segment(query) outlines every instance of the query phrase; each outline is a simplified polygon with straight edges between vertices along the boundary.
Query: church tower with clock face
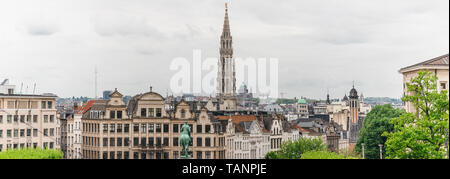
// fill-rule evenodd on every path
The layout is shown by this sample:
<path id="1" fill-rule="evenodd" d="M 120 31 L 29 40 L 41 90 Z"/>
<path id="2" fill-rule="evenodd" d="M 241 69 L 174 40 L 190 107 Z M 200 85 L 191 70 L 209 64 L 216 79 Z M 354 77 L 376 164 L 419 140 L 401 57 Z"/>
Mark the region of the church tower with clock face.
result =
<path id="1" fill-rule="evenodd" d="M 237 110 L 236 82 L 235 61 L 233 57 L 232 39 L 228 13 L 228 7 L 225 3 L 226 8 L 225 11 L 225 18 L 223 27 L 223 31 L 221 36 L 220 47 L 220 58 L 218 64 L 217 89 L 217 94 L 216 96 L 219 102 L 219 106 L 220 110 L 229 111 L 233 111 Z"/>

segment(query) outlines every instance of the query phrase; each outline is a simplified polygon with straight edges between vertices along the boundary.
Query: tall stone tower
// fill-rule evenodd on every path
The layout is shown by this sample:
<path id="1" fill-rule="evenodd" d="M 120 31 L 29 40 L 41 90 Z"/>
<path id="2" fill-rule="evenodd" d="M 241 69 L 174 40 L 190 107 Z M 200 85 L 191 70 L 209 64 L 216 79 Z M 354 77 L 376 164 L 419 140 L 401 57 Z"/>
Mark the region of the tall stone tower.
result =
<path id="1" fill-rule="evenodd" d="M 235 71 L 235 64 L 233 56 L 232 39 L 230 26 L 229 22 L 228 11 L 228 7 L 225 3 L 225 18 L 223 27 L 223 31 L 221 36 L 220 47 L 220 58 L 218 64 L 217 89 L 217 93 L 216 97 L 219 99 L 220 110 L 237 110 L 236 84 Z"/>
<path id="2" fill-rule="evenodd" d="M 351 144 L 355 144 L 357 141 L 359 137 L 359 132 L 362 127 L 362 120 L 359 119 L 359 113 L 360 109 L 359 102 L 359 97 L 357 92 L 353 84 L 353 87 L 350 92 L 349 99 L 350 118 L 349 125 L 349 130 L 350 134 L 348 135 L 350 136 L 349 141 Z"/>
<path id="3" fill-rule="evenodd" d="M 351 114 L 352 123 L 356 123 L 358 120 L 359 116 L 359 98 L 358 94 L 356 90 L 353 85 L 353 87 L 350 92 L 349 101 L 350 112 Z"/>

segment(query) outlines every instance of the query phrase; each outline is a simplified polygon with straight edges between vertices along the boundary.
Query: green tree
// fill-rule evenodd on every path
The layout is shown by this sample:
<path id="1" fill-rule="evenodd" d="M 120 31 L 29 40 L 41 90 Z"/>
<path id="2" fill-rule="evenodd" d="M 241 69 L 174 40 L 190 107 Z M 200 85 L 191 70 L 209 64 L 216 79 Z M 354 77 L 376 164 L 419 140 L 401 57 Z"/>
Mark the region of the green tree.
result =
<path id="1" fill-rule="evenodd" d="M 355 149 L 358 153 L 362 155 L 362 148 L 361 143 L 365 143 L 365 158 L 370 159 L 379 159 L 379 144 L 385 144 L 387 137 L 381 135 L 385 132 L 393 132 L 395 126 L 391 122 L 393 118 L 397 118 L 405 112 L 403 110 L 394 108 L 389 104 L 385 104 L 387 105 L 382 105 L 376 106 L 368 113 L 365 119 L 362 127 L 359 134 L 359 138 Z M 383 150 L 383 156 L 386 156 L 385 150 Z"/>
<path id="2" fill-rule="evenodd" d="M 327 145 L 323 143 L 322 139 L 320 138 L 301 138 L 295 141 L 290 141 L 284 142 L 282 143 L 279 151 L 275 153 L 274 152 L 270 152 L 266 154 L 265 158 L 268 159 L 300 159 L 302 154 L 306 152 L 313 151 L 326 151 L 327 149 Z"/>
<path id="3" fill-rule="evenodd" d="M 446 140 L 446 131 L 448 131 L 449 125 L 449 102 L 447 92 L 445 89 L 438 93 L 437 86 L 437 78 L 433 73 L 426 71 L 419 71 L 417 77 L 412 78 L 410 83 L 406 84 L 409 93 L 401 99 L 405 102 L 409 102 L 415 107 L 417 112 L 416 114 L 406 113 L 392 120 L 392 124 L 394 125 L 394 132 L 387 132 L 382 135 L 388 137 L 386 144 L 386 152 L 389 158 L 412 159 L 440 159 L 445 158 L 446 152 L 444 147 Z"/>

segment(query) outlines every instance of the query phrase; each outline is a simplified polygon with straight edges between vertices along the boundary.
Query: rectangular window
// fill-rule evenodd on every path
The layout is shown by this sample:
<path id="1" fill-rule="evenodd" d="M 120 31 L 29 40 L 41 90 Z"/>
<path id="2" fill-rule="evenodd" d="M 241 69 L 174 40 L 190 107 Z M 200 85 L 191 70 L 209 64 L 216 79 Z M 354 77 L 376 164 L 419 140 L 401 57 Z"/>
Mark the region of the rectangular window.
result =
<path id="1" fill-rule="evenodd" d="M 197 138 L 197 147 L 201 147 L 202 145 L 202 138 L 198 137 L 200 138 Z"/>
<path id="2" fill-rule="evenodd" d="M 20 123 L 25 123 L 25 115 L 20 115 Z"/>
<path id="3" fill-rule="evenodd" d="M 169 131 L 169 124 L 164 124 L 163 127 L 164 133 L 168 133 Z"/>
<path id="4" fill-rule="evenodd" d="M 14 115 L 14 123 L 18 123 L 18 115 Z"/>
<path id="5" fill-rule="evenodd" d="M 173 146 L 179 146 L 179 142 L 177 137 L 174 137 L 173 140 Z"/>
<path id="6" fill-rule="evenodd" d="M 447 83 L 445 82 L 440 82 L 441 90 L 446 90 Z"/>
<path id="7" fill-rule="evenodd" d="M 147 144 L 146 139 L 148 138 L 141 138 L 141 146 L 146 146 Z"/>
<path id="8" fill-rule="evenodd" d="M 50 115 L 50 123 L 53 123 L 54 122 L 54 118 L 55 116 L 54 115 Z"/>
<path id="9" fill-rule="evenodd" d="M 48 129 L 44 129 L 44 136 L 48 136 Z"/>
<path id="10" fill-rule="evenodd" d="M 147 117 L 147 109 L 145 108 L 141 108 L 141 117 Z"/>
<path id="11" fill-rule="evenodd" d="M 197 125 L 197 133 L 202 133 L 202 125 Z"/>
<path id="12" fill-rule="evenodd" d="M 106 133 L 108 132 L 108 124 L 103 124 L 103 132 Z"/>
<path id="13" fill-rule="evenodd" d="M 110 146 L 113 147 L 115 146 L 115 138 L 110 138 Z"/>
<path id="14" fill-rule="evenodd" d="M 178 133 L 178 124 L 173 124 L 173 133 Z"/>
<path id="15" fill-rule="evenodd" d="M 12 115 L 7 115 L 7 123 L 12 123 Z"/>
<path id="16" fill-rule="evenodd" d="M 125 147 L 129 146 L 129 138 L 124 138 L 124 145 Z"/>
<path id="17" fill-rule="evenodd" d="M 149 108 L 149 115 L 150 117 L 154 117 L 154 108 Z"/>
<path id="18" fill-rule="evenodd" d="M 44 115 L 44 123 L 48 123 L 48 115 Z"/>
<path id="19" fill-rule="evenodd" d="M 106 147 L 108 146 L 108 138 L 103 138 L 103 146 Z"/>
<path id="20" fill-rule="evenodd" d="M 157 108 L 156 111 L 156 117 L 161 117 L 162 116 L 162 112 L 161 108 Z"/>
<path id="21" fill-rule="evenodd" d="M 3 117 L 4 116 L 0 115 L 0 124 L 4 123 L 3 122 Z"/>
<path id="22" fill-rule="evenodd" d="M 150 133 L 154 133 L 154 124 L 152 123 L 150 124 L 149 125 L 148 132 Z"/>
<path id="23" fill-rule="evenodd" d="M 202 153 L 203 152 L 199 151 L 197 153 L 197 159 L 202 159 Z"/>
<path id="24" fill-rule="evenodd" d="M 122 132 L 122 124 L 117 124 L 117 132 L 120 133 Z"/>
<path id="25" fill-rule="evenodd" d="M 25 137 L 25 130 L 24 129 L 20 129 L 20 137 Z"/>
<path id="26" fill-rule="evenodd" d="M 115 159 L 115 153 L 116 152 L 112 151 L 110 153 L 110 159 Z"/>
<path id="27" fill-rule="evenodd" d="M 122 111 L 117 111 L 117 119 L 122 119 Z"/>
<path id="28" fill-rule="evenodd" d="M 157 137 L 159 138 L 156 138 L 156 145 L 157 147 L 161 146 L 161 141 L 162 143 L 161 138 Z"/>
<path id="29" fill-rule="evenodd" d="M 117 153 L 117 159 L 122 159 L 122 153 L 123 152 L 119 151 Z"/>
<path id="30" fill-rule="evenodd" d="M 124 132 L 127 133 L 129 132 L 130 125 L 129 124 L 125 124 L 124 127 Z"/>
<path id="31" fill-rule="evenodd" d="M 33 123 L 37 123 L 38 121 L 38 115 L 33 115 Z"/>
<path id="32" fill-rule="evenodd" d="M 163 143 L 164 141 L 163 145 L 165 146 L 169 146 L 169 138 L 164 138 L 164 139 Z"/>
<path id="33" fill-rule="evenodd" d="M 126 151 L 124 153 L 124 159 L 129 159 L 129 153 L 130 152 Z"/>
<path id="34" fill-rule="evenodd" d="M 211 125 L 205 125 L 205 133 L 210 133 L 211 131 Z"/>
<path id="35" fill-rule="evenodd" d="M 210 147 L 211 145 L 211 140 L 208 136 L 206 139 L 205 137 L 205 147 Z"/>
<path id="36" fill-rule="evenodd" d="M 108 159 L 108 153 L 107 152 L 103 152 L 103 159 Z"/>
<path id="37" fill-rule="evenodd" d="M 33 137 L 37 137 L 38 131 L 37 129 L 33 129 Z"/>
<path id="38" fill-rule="evenodd" d="M 0 130 L 0 138 L 3 138 L 3 130 Z"/>
<path id="39" fill-rule="evenodd" d="M 26 122 L 29 123 L 31 122 L 31 115 L 27 115 L 26 118 Z"/>
<path id="40" fill-rule="evenodd" d="M 110 111 L 110 119 L 115 119 L 116 118 L 115 115 L 115 111 Z"/>
<path id="41" fill-rule="evenodd" d="M 30 137 L 31 135 L 31 129 L 27 129 L 27 136 Z"/>
<path id="42" fill-rule="evenodd" d="M 137 133 L 139 132 L 139 124 L 135 123 L 134 126 L 134 132 Z"/>
<path id="43" fill-rule="evenodd" d="M 117 138 L 117 146 L 120 147 L 122 146 L 122 138 Z"/>
<path id="44" fill-rule="evenodd" d="M 141 125 L 141 133 L 146 133 L 147 131 L 147 127 L 145 123 L 144 123 L 142 124 Z"/>
<path id="45" fill-rule="evenodd" d="M 135 137 L 134 139 L 133 137 L 133 146 L 137 147 L 138 145 L 139 147 L 139 138 Z"/>
<path id="46" fill-rule="evenodd" d="M 50 128 L 50 136 L 54 136 L 54 128 Z"/>
<path id="47" fill-rule="evenodd" d="M 48 101 L 48 109 L 52 109 L 53 107 L 53 106 L 52 103 L 53 105 L 52 101 Z"/>
<path id="48" fill-rule="evenodd" d="M 42 109 L 46 109 L 46 102 L 44 101 L 41 102 L 41 107 Z"/>
<path id="49" fill-rule="evenodd" d="M 149 142 L 149 146 L 152 147 L 154 146 L 154 138 L 148 138 Z"/>
<path id="50" fill-rule="evenodd" d="M 115 132 L 115 124 L 110 124 L 110 132 L 113 133 Z"/>
<path id="51" fill-rule="evenodd" d="M 161 133 L 161 124 L 157 123 L 159 124 L 156 124 L 156 131 L 157 133 Z"/>

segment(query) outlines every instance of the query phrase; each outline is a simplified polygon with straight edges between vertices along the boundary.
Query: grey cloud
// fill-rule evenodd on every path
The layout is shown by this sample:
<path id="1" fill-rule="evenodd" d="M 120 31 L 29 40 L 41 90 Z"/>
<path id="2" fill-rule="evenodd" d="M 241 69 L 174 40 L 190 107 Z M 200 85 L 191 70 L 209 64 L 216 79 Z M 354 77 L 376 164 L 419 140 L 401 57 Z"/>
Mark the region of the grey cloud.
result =
<path id="1" fill-rule="evenodd" d="M 145 18 L 140 18 L 128 16 L 112 16 L 114 17 L 103 18 L 101 17 L 94 20 L 94 24 L 95 32 L 100 35 L 107 37 L 113 36 L 132 37 L 142 37 L 149 38 L 157 40 L 162 40 L 166 38 L 166 35 L 157 29 L 155 25 L 150 24 Z"/>
<path id="2" fill-rule="evenodd" d="M 47 36 L 52 35 L 58 32 L 59 31 L 57 27 L 50 25 L 46 25 L 42 24 L 40 25 L 31 25 L 27 26 L 27 30 L 30 35 L 37 36 Z"/>

